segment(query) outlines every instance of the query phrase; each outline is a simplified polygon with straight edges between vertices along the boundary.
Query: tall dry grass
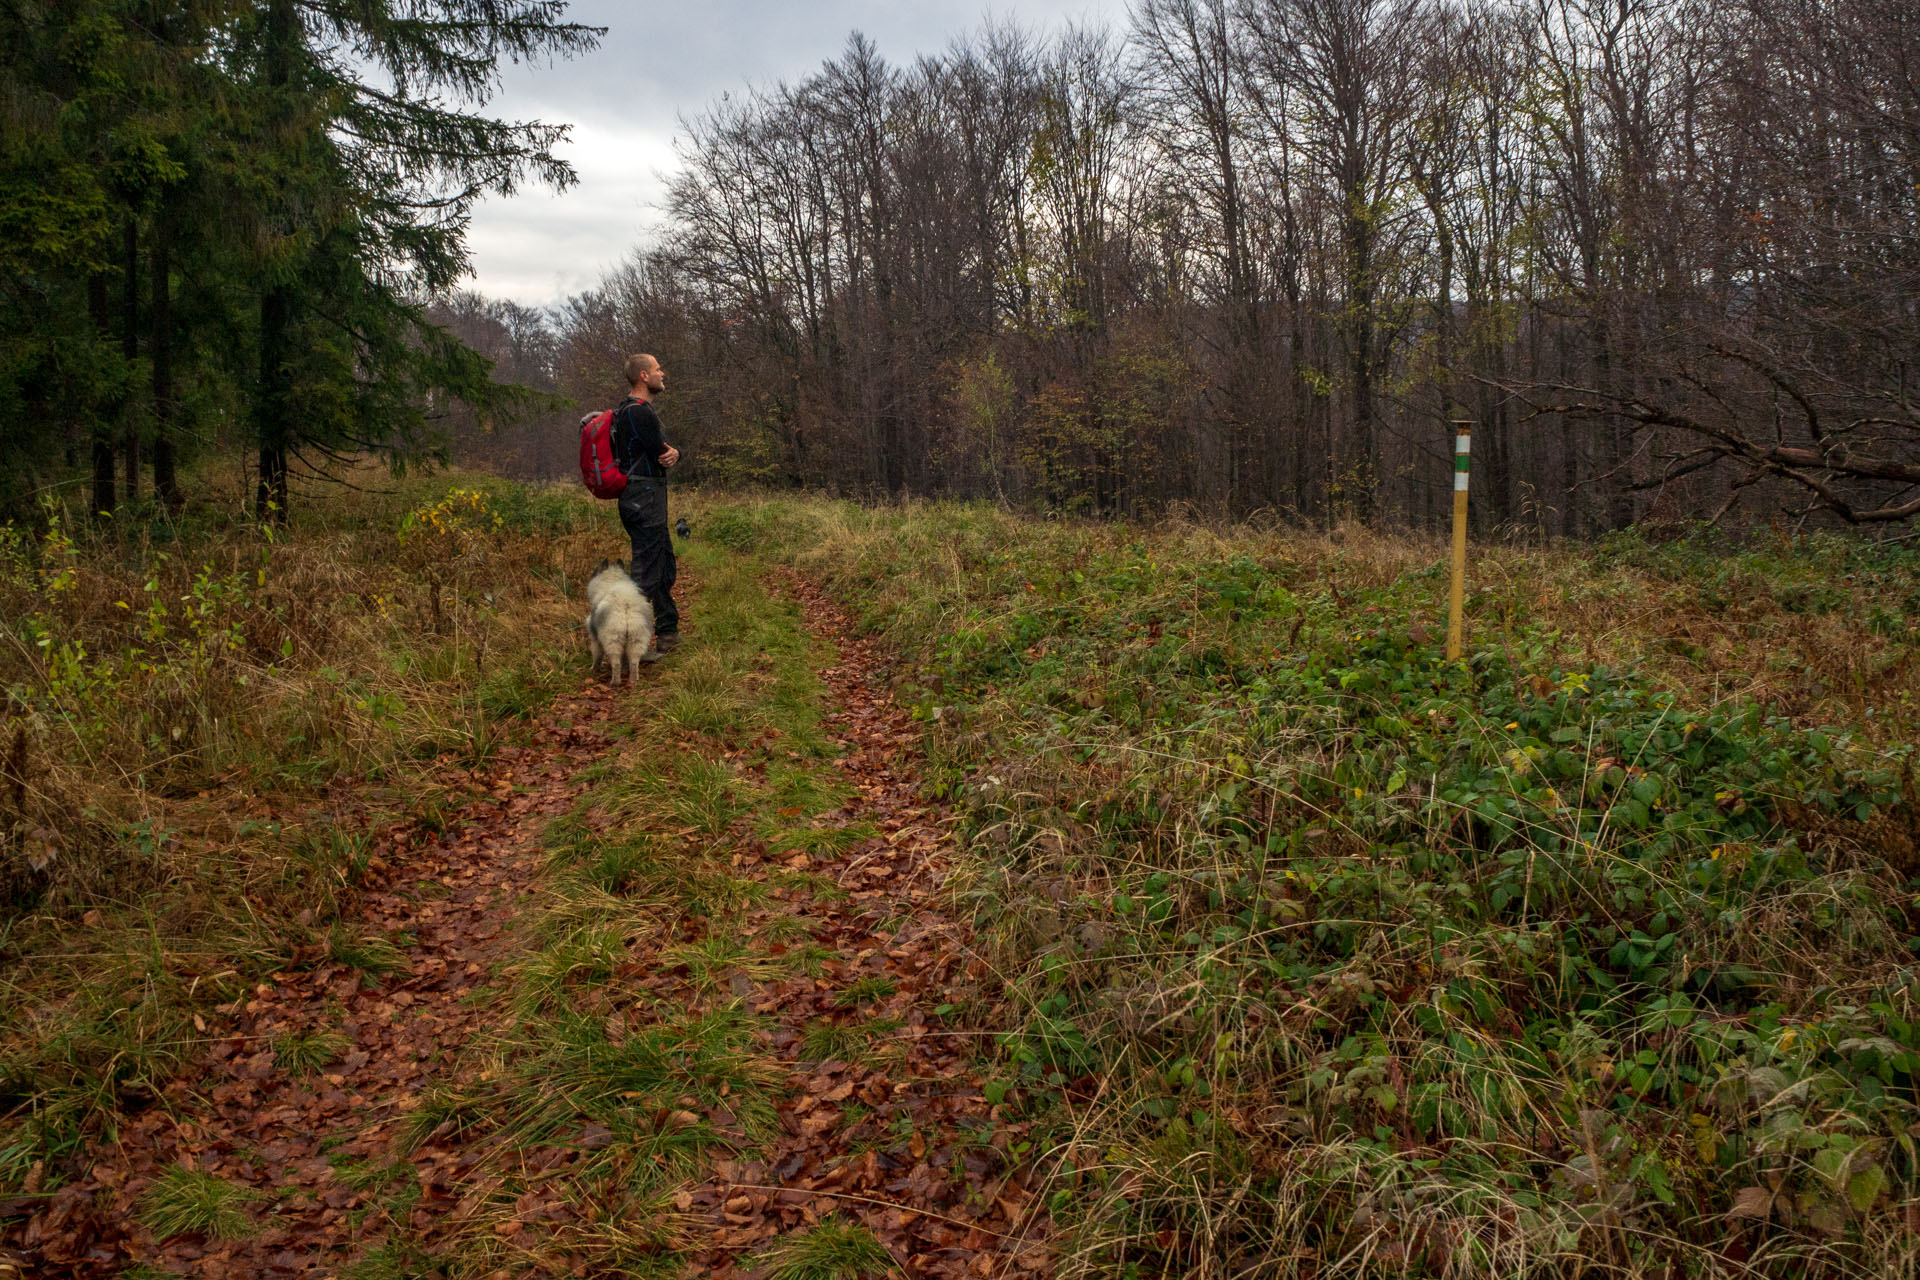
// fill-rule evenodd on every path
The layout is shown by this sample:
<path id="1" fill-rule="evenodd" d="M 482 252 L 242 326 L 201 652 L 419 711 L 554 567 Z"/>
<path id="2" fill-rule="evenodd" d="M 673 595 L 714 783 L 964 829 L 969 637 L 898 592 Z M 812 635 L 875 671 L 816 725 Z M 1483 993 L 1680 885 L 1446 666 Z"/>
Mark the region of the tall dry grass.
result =
<path id="1" fill-rule="evenodd" d="M 357 486 L 297 492 L 290 524 L 266 527 L 246 517 L 243 493 L 219 493 L 217 475 L 198 478 L 207 498 L 187 513 L 97 526 L 54 504 L 0 534 L 0 989 L 0 1186 L 51 1189 L 66 1159 L 122 1105 L 152 1095 L 204 1037 L 194 1019 L 320 936 L 351 906 L 357 881 L 369 870 L 371 829 L 390 820 L 444 825 L 488 759 L 583 663 L 575 598 L 591 565 L 625 545 L 611 509 L 566 490 L 539 492 L 469 474 L 391 481 L 371 467 L 351 477 Z"/>

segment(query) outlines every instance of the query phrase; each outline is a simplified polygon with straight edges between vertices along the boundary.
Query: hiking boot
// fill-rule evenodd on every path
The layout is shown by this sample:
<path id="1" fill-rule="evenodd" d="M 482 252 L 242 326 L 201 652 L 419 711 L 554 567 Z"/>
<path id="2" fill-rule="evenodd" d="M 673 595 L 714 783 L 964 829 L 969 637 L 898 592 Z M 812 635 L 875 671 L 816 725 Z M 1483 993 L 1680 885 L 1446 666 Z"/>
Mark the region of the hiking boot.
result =
<path id="1" fill-rule="evenodd" d="M 656 648 L 662 654 L 674 651 L 679 645 L 679 638 L 676 632 L 656 635 Z"/>

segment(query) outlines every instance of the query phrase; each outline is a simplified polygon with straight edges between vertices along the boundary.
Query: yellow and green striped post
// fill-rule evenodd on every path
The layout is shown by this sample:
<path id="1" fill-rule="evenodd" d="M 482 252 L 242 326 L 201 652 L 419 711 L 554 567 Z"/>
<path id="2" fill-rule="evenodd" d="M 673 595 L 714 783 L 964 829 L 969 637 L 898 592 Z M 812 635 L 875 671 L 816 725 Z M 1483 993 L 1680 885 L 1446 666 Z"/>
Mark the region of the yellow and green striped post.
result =
<path id="1" fill-rule="evenodd" d="M 1447 657 L 1450 662 L 1461 657 L 1463 637 L 1464 586 L 1466 563 L 1468 489 L 1469 485 L 1470 420 L 1454 419 L 1455 432 L 1452 562 Z"/>

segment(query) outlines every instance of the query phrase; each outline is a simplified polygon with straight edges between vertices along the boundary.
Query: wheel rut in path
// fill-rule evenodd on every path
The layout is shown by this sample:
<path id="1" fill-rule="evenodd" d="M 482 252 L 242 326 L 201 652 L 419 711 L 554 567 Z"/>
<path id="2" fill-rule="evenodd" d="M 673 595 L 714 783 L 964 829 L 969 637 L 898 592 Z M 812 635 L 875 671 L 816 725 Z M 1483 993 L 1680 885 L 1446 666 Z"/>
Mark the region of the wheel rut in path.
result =
<path id="1" fill-rule="evenodd" d="M 892 698 L 871 643 L 820 589 L 797 576 L 781 575 L 774 585 L 801 605 L 809 631 L 837 647 L 837 662 L 820 673 L 829 693 L 825 728 L 846 751 L 839 761 L 857 792 L 839 818 L 871 824 L 878 834 L 824 860 L 771 848 L 740 857 L 743 875 L 754 865 L 802 867 L 834 880 L 846 898 L 797 902 L 818 925 L 814 936 L 836 953 L 820 976 L 734 985 L 753 1011 L 771 1019 L 770 1046 L 791 1072 L 772 1151 L 716 1162 L 711 1178 L 676 1197 L 694 1238 L 694 1275 L 758 1276 L 756 1254 L 778 1238 L 832 1216 L 857 1220 L 874 1233 L 909 1277 L 1022 1276 L 1051 1274 L 1050 1230 L 1034 1171 L 1019 1155 L 1030 1129 L 987 1100 L 969 1048 L 981 1033 L 950 1031 L 936 1012 L 987 977 L 964 925 L 946 913 L 938 893 L 952 850 L 953 814 L 924 798 L 911 764 L 921 731 Z M 852 1062 L 808 1058 L 822 1028 L 844 1027 L 874 1015 L 898 1026 L 879 1054 Z M 869 1001 L 849 999 L 863 991 L 888 993 Z M 746 926 L 755 930 L 770 913 L 755 913 Z"/>
<path id="2" fill-rule="evenodd" d="M 39 1273 L 95 1280 L 143 1263 L 158 1274 L 221 1280 L 340 1276 L 386 1243 L 457 1257 L 506 1158 L 533 1172 L 522 1200 L 483 1228 L 513 1263 L 487 1278 L 612 1274 L 605 1258 L 565 1242 L 606 1219 L 607 1204 L 551 1198 L 537 1183 L 583 1165 L 607 1139 L 591 1127 L 519 1153 L 432 1119 L 434 1094 L 467 1085 L 489 1035 L 504 1026 L 507 970 L 527 953 L 514 917 L 539 885 L 549 857 L 541 838 L 551 818 L 578 810 L 587 765 L 609 758 L 622 725 L 655 712 L 649 701 L 589 683 L 553 704 L 528 744 L 495 756 L 458 828 L 436 835 L 403 825 L 373 835 L 373 865 L 346 938 L 402 939 L 402 967 L 381 976 L 351 967 L 321 942 L 220 1014 L 205 1054 L 155 1105 L 122 1121 L 115 1141 L 96 1143 L 87 1175 L 63 1186 L 6 1235 Z M 719 1139 L 702 1168 L 658 1206 L 689 1276 L 748 1277 L 764 1273 L 765 1250 L 830 1219 L 858 1222 L 877 1237 L 905 1277 L 1050 1276 L 1052 1235 L 1034 1169 L 1021 1155 L 1032 1133 L 1006 1106 L 990 1103 L 971 1048 L 985 1031 L 949 1027 L 941 1011 L 983 990 L 988 976 L 965 927 L 941 905 L 955 816 L 922 797 L 913 766 L 921 731 L 893 701 L 872 645 L 815 585 L 783 573 L 771 585 L 801 607 L 807 628 L 838 651 L 825 671 L 827 729 L 852 798 L 822 820 L 873 832 L 844 850 L 810 855 L 753 837 L 751 819 L 735 824 L 731 873 L 769 884 L 763 903 L 725 925 L 775 959 L 788 949 L 773 922 L 803 916 L 821 962 L 763 980 L 737 970 L 716 989 L 658 954 L 665 945 L 699 939 L 707 921 L 668 921 L 603 996 L 645 992 L 629 1009 L 676 1007 L 693 1014 L 735 1003 L 757 1015 L 756 1051 L 777 1069 L 777 1128 L 752 1134 L 721 1103 L 699 1117 Z M 135 1212 L 159 1179 L 177 1167 L 211 1174 L 251 1192 L 252 1234 L 231 1241 L 189 1232 L 157 1240 Z M 411 1163 L 421 1194 L 401 1219 L 387 1217 L 378 1180 L 353 1177 L 353 1173 Z M 337 1036 L 338 1056 L 310 1071 L 290 1070 L 280 1055 L 299 1038 Z M 793 886 L 796 869 L 831 883 L 831 893 Z M 852 1046 L 842 1059 L 821 1055 L 833 1044 Z"/>
<path id="3" fill-rule="evenodd" d="M 512 950 L 511 925 L 516 906 L 540 872 L 540 830 L 581 793 L 580 769 L 606 752 L 608 722 L 621 714 L 616 702 L 591 687 L 553 703 L 528 746 L 503 748 L 472 782 L 482 790 L 455 827 L 436 835 L 407 824 L 372 836 L 369 880 L 336 949 L 323 942 L 299 949 L 308 966 L 277 972 L 234 1005 L 222 1008 L 205 1057 L 168 1087 L 159 1103 L 121 1122 L 116 1141 L 96 1145 L 89 1174 L 58 1189 L 11 1237 L 40 1275 L 114 1276 L 133 1264 L 209 1280 L 332 1275 L 363 1252 L 354 1218 L 375 1193 L 342 1179 L 342 1163 L 387 1160 L 430 1086 L 445 1081 L 461 1047 L 495 1016 L 485 991 Z M 186 1233 L 156 1241 L 135 1212 L 156 1181 L 175 1167 L 212 1174 L 257 1196 L 243 1205 L 259 1228 L 237 1241 Z M 279 1056 L 299 1039 L 333 1036 L 334 1059 L 307 1071 L 286 1069 Z M 398 950 L 366 946 L 366 938 L 411 940 Z M 344 960 L 399 966 L 378 976 Z"/>

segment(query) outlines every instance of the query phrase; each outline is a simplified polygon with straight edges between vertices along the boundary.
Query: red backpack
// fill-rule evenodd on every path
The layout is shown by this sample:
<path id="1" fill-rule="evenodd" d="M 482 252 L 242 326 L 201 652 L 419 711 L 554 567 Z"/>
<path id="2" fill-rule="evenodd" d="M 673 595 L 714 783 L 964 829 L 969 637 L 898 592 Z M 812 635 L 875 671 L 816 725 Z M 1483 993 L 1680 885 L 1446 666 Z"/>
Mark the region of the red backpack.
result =
<path id="1" fill-rule="evenodd" d="M 611 443 L 611 427 L 615 411 L 607 410 L 591 414 L 581 420 L 580 462 L 583 481 L 588 489 L 598 498 L 613 499 L 620 497 L 627 484 L 627 478 L 615 464 Z"/>

